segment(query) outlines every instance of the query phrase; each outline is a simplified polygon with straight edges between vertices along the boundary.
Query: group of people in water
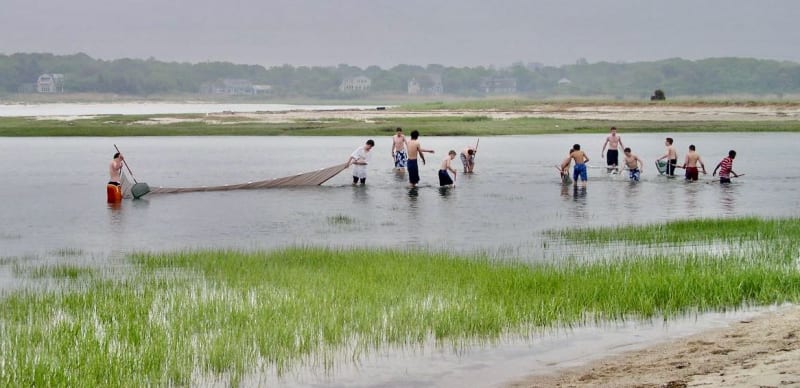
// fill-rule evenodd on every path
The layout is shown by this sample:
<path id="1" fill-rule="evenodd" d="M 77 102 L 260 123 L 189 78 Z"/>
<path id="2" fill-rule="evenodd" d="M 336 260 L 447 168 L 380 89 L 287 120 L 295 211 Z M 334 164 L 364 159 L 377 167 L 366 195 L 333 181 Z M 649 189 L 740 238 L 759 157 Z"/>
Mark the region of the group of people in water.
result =
<path id="1" fill-rule="evenodd" d="M 426 162 L 425 153 L 433 154 L 435 150 L 423 148 L 419 140 L 419 132 L 415 130 L 411 132 L 409 141 L 404 135 L 402 128 L 397 128 L 395 134 L 392 138 L 392 144 L 391 155 L 394 162 L 395 171 L 407 170 L 410 187 L 416 187 L 420 180 L 418 160 L 422 160 L 423 166 Z M 375 146 L 374 142 L 371 138 L 364 145 L 359 147 L 351 154 L 346 163 L 346 167 L 352 166 L 353 185 L 366 184 L 366 167 L 371 159 L 370 151 Z M 452 165 L 452 161 L 456 158 L 457 154 L 455 150 L 450 150 L 441 162 L 438 174 L 440 187 L 454 186 L 458 171 Z M 474 146 L 470 145 L 464 148 L 460 154 L 460 158 L 463 166 L 463 173 L 472 173 L 475 165 L 475 157 L 477 153 L 477 144 Z"/>
<path id="2" fill-rule="evenodd" d="M 407 168 L 410 187 L 416 187 L 420 180 L 418 159 L 425 165 L 425 153 L 434 154 L 433 150 L 422 147 L 419 141 L 419 132 L 415 130 L 411 132 L 410 140 L 406 139 L 401 128 L 397 128 L 392 140 L 391 154 L 396 170 L 401 171 Z M 606 160 L 608 173 L 617 174 L 627 169 L 630 181 L 638 182 L 644 169 L 644 161 L 629 148 L 625 147 L 615 127 L 611 127 L 610 134 L 606 137 L 601 152 Z M 683 164 L 678 164 L 678 153 L 673 145 L 674 139 L 668 136 L 665 140 L 665 153 L 655 161 L 659 173 L 674 178 L 676 169 L 685 169 L 685 180 L 698 181 L 700 172 L 707 174 L 705 163 L 693 144 L 689 146 Z M 557 167 L 564 184 L 586 185 L 588 179 L 587 164 L 590 159 L 578 143 L 569 149 L 569 154 Z M 460 155 L 464 173 L 472 173 L 474 168 L 477 145 L 468 146 L 459 155 L 453 149 L 443 158 L 438 173 L 440 187 L 454 186 L 457 173 L 451 162 Z M 371 159 L 370 150 L 375 146 L 374 141 L 370 139 L 350 155 L 346 167 L 353 166 L 353 185 L 365 184 L 368 164 Z M 736 150 L 730 150 L 727 156 L 720 161 L 714 169 L 712 175 L 716 176 L 719 170 L 719 183 L 731 183 L 731 177 L 741 176 L 733 171 L 733 161 L 736 156 Z M 619 149 L 622 149 L 623 154 L 621 164 Z M 573 166 L 572 176 L 568 171 Z"/>
<path id="3" fill-rule="evenodd" d="M 606 137 L 601 153 L 605 155 L 608 173 L 620 173 L 620 166 L 627 170 L 630 181 L 638 182 L 644 167 L 644 163 L 640 157 L 633 153 L 630 147 L 625 147 L 615 127 L 611 127 L 610 134 Z M 666 149 L 665 154 L 656 160 L 656 165 L 660 172 L 674 178 L 676 168 L 685 169 L 685 179 L 691 181 L 698 181 L 700 172 L 706 174 L 706 167 L 694 144 L 689 146 L 689 150 L 682 165 L 678 165 L 678 154 L 673 145 L 674 139 L 668 136 L 665 140 Z M 577 187 L 579 180 L 584 187 L 588 179 L 587 166 L 589 159 L 579 144 L 575 144 L 569 151 L 569 155 L 557 166 L 564 184 L 569 184 L 572 180 Z M 731 176 L 736 177 L 741 176 L 732 170 L 734 160 L 736 156 L 736 150 L 730 150 L 727 156 L 718 163 L 713 172 L 714 177 L 719 170 L 719 181 L 724 184 L 731 182 Z M 619 162 L 619 148 L 623 149 L 623 163 Z M 569 167 L 574 163 L 572 178 L 569 174 Z"/>

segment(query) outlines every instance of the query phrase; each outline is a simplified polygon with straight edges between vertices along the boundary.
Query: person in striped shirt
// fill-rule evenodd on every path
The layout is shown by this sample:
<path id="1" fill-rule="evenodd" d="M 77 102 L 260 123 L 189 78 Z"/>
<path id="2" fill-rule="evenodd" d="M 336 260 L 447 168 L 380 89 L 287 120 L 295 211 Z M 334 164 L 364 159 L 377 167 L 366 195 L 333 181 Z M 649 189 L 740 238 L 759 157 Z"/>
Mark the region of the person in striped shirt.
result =
<path id="1" fill-rule="evenodd" d="M 726 184 L 731 182 L 730 177 L 731 173 L 735 177 L 740 176 L 732 170 L 733 161 L 736 156 L 736 150 L 730 150 L 727 157 L 718 163 L 713 172 L 712 176 L 716 176 L 717 171 L 719 169 L 720 183 Z"/>

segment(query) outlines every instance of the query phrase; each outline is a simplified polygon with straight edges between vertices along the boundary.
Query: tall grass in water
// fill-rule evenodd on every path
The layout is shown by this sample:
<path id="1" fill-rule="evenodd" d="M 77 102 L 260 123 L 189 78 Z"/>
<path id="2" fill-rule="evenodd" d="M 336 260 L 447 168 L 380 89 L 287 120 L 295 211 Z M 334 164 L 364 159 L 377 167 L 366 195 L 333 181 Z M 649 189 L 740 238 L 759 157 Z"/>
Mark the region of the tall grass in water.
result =
<path id="1" fill-rule="evenodd" d="M 432 336 L 444 344 L 469 338 L 493 339 L 507 332 L 527 334 L 539 327 L 574 325 L 599 320 L 679 314 L 685 311 L 734 308 L 743 304 L 766 304 L 800 300 L 800 276 L 795 267 L 798 246 L 767 242 L 751 251 L 710 258 L 703 255 L 638 257 L 608 262 L 527 265 L 494 263 L 487 260 L 459 258 L 443 254 L 366 249 L 347 250 L 293 249 L 271 252 L 206 251 L 135 255 L 131 259 L 141 269 L 138 276 L 113 280 L 93 278 L 85 288 L 55 292 L 17 292 L 0 301 L 0 385 L 31 386 L 124 386 L 192 384 L 192 375 L 231 376 L 233 386 L 244 374 L 258 372 L 257 366 L 265 362 L 282 372 L 307 356 L 330 367 L 332 351 L 346 347 L 357 353 L 388 344 L 420 344 Z"/>
<path id="2" fill-rule="evenodd" d="M 708 219 L 672 221 L 662 224 L 652 224 L 648 225 L 592 228 L 578 228 L 549 231 L 544 234 L 578 243 L 602 243 L 625 242 L 645 245 L 664 244 L 678 244 L 690 242 L 705 242 L 718 241 L 732 243 L 740 242 L 767 241 L 779 239 L 797 240 L 800 236 L 800 219 L 765 219 L 753 217 L 729 219 Z"/>

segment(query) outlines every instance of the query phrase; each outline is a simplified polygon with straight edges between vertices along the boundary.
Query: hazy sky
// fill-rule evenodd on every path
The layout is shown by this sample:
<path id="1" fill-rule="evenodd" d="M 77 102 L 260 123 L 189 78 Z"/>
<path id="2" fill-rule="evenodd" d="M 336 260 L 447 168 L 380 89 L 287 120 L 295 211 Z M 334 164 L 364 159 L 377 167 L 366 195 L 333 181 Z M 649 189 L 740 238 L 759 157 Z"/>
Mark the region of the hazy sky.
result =
<path id="1" fill-rule="evenodd" d="M 800 1 L 792 0 L 500 0 L 490 1 L 466 0 L 151 0 L 0 0 L 0 53 L 28 52 L 81 53 L 104 59 L 154 57 L 161 60 L 198 62 L 210 60 L 265 65 L 335 65 L 341 63 L 390 67 L 397 64 L 504 65 L 517 61 L 560 65 L 583 57 L 591 62 L 652 60 L 676 57 L 691 59 L 725 56 L 751 57 L 800 61 Z"/>

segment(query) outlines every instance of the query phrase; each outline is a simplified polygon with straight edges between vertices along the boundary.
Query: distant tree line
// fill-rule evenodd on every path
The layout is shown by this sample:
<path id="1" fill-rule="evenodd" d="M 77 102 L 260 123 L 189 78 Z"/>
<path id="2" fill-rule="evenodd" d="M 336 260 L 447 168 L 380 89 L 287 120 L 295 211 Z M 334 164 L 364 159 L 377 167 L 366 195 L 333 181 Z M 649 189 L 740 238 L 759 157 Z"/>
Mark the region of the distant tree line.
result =
<path id="1" fill-rule="evenodd" d="M 64 91 L 69 92 L 112 93 L 141 96 L 176 93 L 199 93 L 205 84 L 222 79 L 245 79 L 256 84 L 271 85 L 271 95 L 282 97 L 351 98 L 353 94 L 340 93 L 339 86 L 344 78 L 363 75 L 371 79 L 369 94 L 406 94 L 409 80 L 424 74 L 435 74 L 441 77 L 445 95 L 482 96 L 487 92 L 481 89 L 482 81 L 493 76 L 516 80 L 516 94 L 540 97 L 564 95 L 573 96 L 604 96 L 649 99 L 655 89 L 663 90 L 671 96 L 694 96 L 732 94 L 778 95 L 800 93 L 800 63 L 744 58 L 715 58 L 694 61 L 679 59 L 631 63 L 588 63 L 584 61 L 558 67 L 518 63 L 505 68 L 400 65 L 385 69 L 375 66 L 363 68 L 347 65 L 315 67 L 285 65 L 267 68 L 256 65 L 243 65 L 224 62 L 181 63 L 133 59 L 101 60 L 92 58 L 85 54 L 66 55 L 38 54 L 0 55 L 0 93 L 15 93 L 34 83 L 42 73 L 64 74 Z"/>

